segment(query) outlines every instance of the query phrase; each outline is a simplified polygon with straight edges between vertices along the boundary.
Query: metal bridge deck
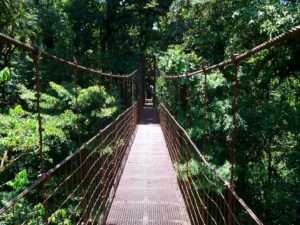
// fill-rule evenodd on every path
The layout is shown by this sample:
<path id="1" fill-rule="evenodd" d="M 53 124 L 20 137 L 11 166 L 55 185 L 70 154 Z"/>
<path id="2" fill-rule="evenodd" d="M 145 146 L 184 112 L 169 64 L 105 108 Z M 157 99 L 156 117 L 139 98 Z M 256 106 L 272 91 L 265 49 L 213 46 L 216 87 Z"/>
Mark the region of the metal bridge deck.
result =
<path id="1" fill-rule="evenodd" d="M 190 223 L 183 199 L 179 188 L 177 182 L 176 174 L 173 168 L 161 128 L 157 121 L 154 110 L 149 106 L 143 108 L 141 121 L 137 128 L 136 136 L 117 190 L 116 195 L 107 219 L 106 225 L 189 225 Z"/>

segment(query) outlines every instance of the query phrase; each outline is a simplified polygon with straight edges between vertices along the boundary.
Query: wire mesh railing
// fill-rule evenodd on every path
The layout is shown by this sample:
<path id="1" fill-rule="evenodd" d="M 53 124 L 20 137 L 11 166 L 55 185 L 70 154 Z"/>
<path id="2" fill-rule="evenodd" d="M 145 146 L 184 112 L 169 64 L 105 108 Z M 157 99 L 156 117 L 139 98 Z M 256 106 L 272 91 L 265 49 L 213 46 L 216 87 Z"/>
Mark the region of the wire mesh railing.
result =
<path id="1" fill-rule="evenodd" d="M 36 181 L 3 207 L 0 211 L 0 221 L 5 218 L 6 221 L 10 221 L 14 224 L 58 224 L 65 221 L 69 224 L 103 224 L 107 215 L 115 193 L 133 138 L 137 121 L 138 104 L 136 103 L 130 107 L 120 115 L 109 125 L 56 166 L 45 173 Z"/>
<path id="2" fill-rule="evenodd" d="M 166 141 L 173 164 L 177 172 L 178 177 L 178 181 L 190 218 L 192 224 L 197 225 L 201 224 L 206 225 L 255 225 L 253 224 L 261 225 L 263 224 L 241 198 L 240 199 L 228 181 L 227 183 L 208 162 L 190 138 L 186 132 L 178 123 L 163 104 L 160 104 L 160 122 Z"/>

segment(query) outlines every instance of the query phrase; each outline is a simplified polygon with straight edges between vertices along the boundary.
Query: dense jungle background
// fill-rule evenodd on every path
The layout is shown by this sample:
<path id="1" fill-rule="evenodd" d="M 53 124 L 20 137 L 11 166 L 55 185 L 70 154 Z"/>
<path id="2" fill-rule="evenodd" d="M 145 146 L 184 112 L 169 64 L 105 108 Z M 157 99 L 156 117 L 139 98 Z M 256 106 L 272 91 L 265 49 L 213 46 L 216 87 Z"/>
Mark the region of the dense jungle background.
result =
<path id="1" fill-rule="evenodd" d="M 300 0 L 150 0 L 144 1 L 132 0 L 0 0 L 0 31 L 25 43 L 39 47 L 48 52 L 70 60 L 76 59 L 80 64 L 116 74 L 127 74 L 139 68 L 139 79 L 155 83 L 157 99 L 165 103 L 201 150 L 205 144 L 206 155 L 210 163 L 221 171 L 225 178 L 228 173 L 228 140 L 232 123 L 231 114 L 231 68 L 211 72 L 208 77 L 208 123 L 205 120 L 204 76 L 198 76 L 187 79 L 167 80 L 164 75 L 178 75 L 201 68 L 202 64 L 211 65 L 230 58 L 233 53 L 240 53 L 300 24 Z M 235 180 L 237 192 L 267 225 L 277 225 L 300 224 L 300 38 L 290 40 L 281 45 L 262 52 L 241 63 L 238 74 L 239 81 L 236 174 Z M 81 144 L 110 122 L 130 104 L 125 94 L 128 90 L 121 89 L 118 81 L 113 82 L 83 72 L 75 79 L 73 69 L 43 59 L 40 67 L 41 75 L 41 106 L 44 130 L 44 147 L 45 169 L 51 168 L 61 161 Z M 33 64 L 31 56 L 13 45 L 0 41 L 0 208 L 38 177 L 39 168 L 37 118 Z M 0 219 L 0 224 L 19 224 L 14 214 Z M 69 224 L 67 220 L 63 223 L 53 219 L 51 224 Z M 20 212 L 27 207 L 33 207 L 25 203 L 19 207 Z"/>

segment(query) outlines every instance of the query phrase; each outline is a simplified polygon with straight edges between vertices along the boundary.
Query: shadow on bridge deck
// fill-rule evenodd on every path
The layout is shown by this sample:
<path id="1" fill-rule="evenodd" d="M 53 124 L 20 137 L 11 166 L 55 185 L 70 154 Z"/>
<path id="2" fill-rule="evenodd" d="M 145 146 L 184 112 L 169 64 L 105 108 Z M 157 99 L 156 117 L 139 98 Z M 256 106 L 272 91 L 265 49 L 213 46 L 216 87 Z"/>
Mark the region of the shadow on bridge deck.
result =
<path id="1" fill-rule="evenodd" d="M 156 110 L 153 106 L 152 102 L 148 101 L 146 101 L 144 106 L 141 112 L 139 120 L 139 124 L 158 124 L 159 122 L 158 115 Z"/>
<path id="2" fill-rule="evenodd" d="M 157 113 L 150 103 L 146 103 L 142 110 L 139 124 L 137 128 L 136 136 L 125 167 L 124 172 L 120 181 L 113 204 L 109 213 L 106 225 L 189 225 L 190 223 L 183 199 L 177 183 L 176 175 L 172 165 L 162 131 L 158 122 L 158 118 Z"/>

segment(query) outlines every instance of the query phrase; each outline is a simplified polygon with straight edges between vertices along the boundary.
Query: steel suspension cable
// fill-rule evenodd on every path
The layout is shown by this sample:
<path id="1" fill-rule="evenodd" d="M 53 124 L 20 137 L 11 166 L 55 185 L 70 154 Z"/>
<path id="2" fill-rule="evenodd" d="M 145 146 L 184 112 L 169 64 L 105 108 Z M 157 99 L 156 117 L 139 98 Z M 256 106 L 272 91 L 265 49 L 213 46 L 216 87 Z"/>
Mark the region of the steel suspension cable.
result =
<path id="1" fill-rule="evenodd" d="M 230 59 L 225 60 L 221 62 L 207 67 L 206 70 L 207 72 L 220 68 L 225 68 L 228 66 L 233 64 L 235 60 L 240 61 L 244 60 L 260 52 L 265 49 L 268 49 L 285 41 L 298 36 L 299 34 L 300 36 L 300 25 L 298 25 L 285 32 L 269 40 L 258 45 L 251 49 L 240 54 L 236 54 L 236 56 L 234 60 L 232 58 Z M 196 76 L 203 75 L 203 68 L 193 72 L 187 73 L 181 75 L 167 76 L 163 76 L 167 79 L 176 79 L 180 78 Z"/>
<path id="2" fill-rule="evenodd" d="M 22 192 L 14 201 L 9 203 L 6 207 L 1 209 L 0 211 L 0 215 L 15 204 L 15 202 L 27 195 L 29 193 L 41 184 L 46 181 L 45 177 L 41 177 L 34 185 Z M 123 123 L 121 119 L 118 124 L 114 123 L 116 127 L 119 124 L 124 125 L 123 131 L 124 130 L 126 130 L 126 134 L 122 135 L 121 138 L 131 136 L 127 133 L 134 131 L 132 130 L 134 125 L 135 124 L 129 123 L 132 127 L 132 129 L 126 129 L 126 125 L 125 127 L 126 122 L 125 121 L 129 121 L 133 119 L 133 117 L 131 113 L 132 110 L 135 110 L 136 106 L 132 107 L 130 107 L 130 110 L 127 110 L 123 113 L 127 113 L 127 117 L 124 117 L 124 122 Z M 67 157 L 62 163 L 58 165 L 53 169 L 52 169 L 46 173 L 48 177 L 53 176 L 55 172 L 60 170 L 61 167 L 62 169 L 65 164 L 66 166 L 66 162 L 70 162 L 70 160 L 74 158 L 74 155 L 79 155 L 80 152 L 81 151 L 85 149 L 87 145 L 85 144 L 79 149 L 80 151 L 77 151 L 76 154 L 73 154 L 73 157 Z M 71 175 L 67 176 L 63 182 L 65 183 L 79 170 L 75 171 Z M 48 200 L 53 196 L 49 196 L 44 202 L 48 202 Z M 108 132 L 108 128 L 104 128 L 102 132 L 107 130 Z M 94 167 L 94 166 L 89 170 L 92 171 Z M 118 160 L 122 159 L 118 156 Z M 88 171 L 87 176 L 91 173 L 89 172 Z M 95 136 L 98 138 L 99 134 Z M 118 118 L 122 118 L 120 115 Z M 86 158 L 86 161 L 90 159 Z M 122 151 L 118 152 L 122 153 L 123 149 Z M 58 187 L 55 191 L 57 191 Z M 92 138 L 95 139 L 95 138 L 96 137 Z M 88 142 L 91 143 L 91 141 Z M 115 165 L 118 166 L 118 165 L 119 164 Z M 115 171 L 117 171 L 116 168 Z M 112 130 L 111 133 L 113 132 Z M 124 148 L 123 146 L 122 149 Z M 85 162 L 83 165 L 84 166 Z"/>
<path id="3" fill-rule="evenodd" d="M 231 215 L 232 217 L 233 215 L 235 222 L 236 220 L 236 223 L 240 224 L 234 214 L 231 208 L 227 202 L 225 196 L 220 192 L 216 192 L 219 193 L 221 196 L 222 194 L 222 197 Z M 216 183 L 212 181 L 208 177 L 204 172 L 205 171 L 201 170 L 199 171 L 201 172 L 203 176 L 207 181 L 208 182 L 217 188 L 218 188 L 218 187 L 217 183 Z M 185 146 L 188 146 L 189 144 L 189 142 L 183 138 L 184 143 L 185 141 Z M 210 198 L 207 192 L 204 193 L 206 194 L 208 198 Z M 174 131 L 178 134 L 182 137 L 179 133 L 179 131 Z M 212 200 L 210 199 L 209 199 L 210 201 Z"/>
<path id="4" fill-rule="evenodd" d="M 99 208 L 97 209 L 95 214 L 96 214 L 94 218 L 93 223 L 95 222 L 96 218 L 97 218 L 99 213 L 101 209 L 101 207 L 97 207 Z M 92 213 L 97 205 L 99 198 L 97 198 L 97 199 L 94 203 L 92 207 L 91 212 Z M 127 134 L 127 138 L 131 137 L 130 136 L 130 132 L 131 133 L 128 129 Z M 123 152 L 124 150 L 125 152 L 127 148 L 131 148 L 127 146 L 124 146 Z M 107 213 L 109 210 L 108 208 Z M 105 221 L 105 219 L 102 220 Z M 129 145 L 130 147 L 130 142 Z M 125 160 L 126 162 L 126 159 Z"/>
<path id="5" fill-rule="evenodd" d="M 100 168 L 98 173 L 96 173 L 90 182 L 91 183 L 93 183 L 97 176 L 101 172 L 101 168 Z M 106 170 L 107 173 L 107 171 L 110 173 L 106 175 L 107 174 L 104 174 L 104 178 L 105 176 L 108 180 L 110 176 L 113 171 L 112 170 Z M 93 199 L 93 195 L 89 198 L 88 203 L 83 213 L 84 214 L 86 209 L 87 209 L 88 206 L 89 208 L 89 205 L 92 199 Z M 87 191 L 86 189 L 85 194 L 84 199 L 88 193 L 89 189 L 90 191 L 91 186 L 89 184 Z M 108 158 L 108 162 L 110 163 L 109 165 L 112 165 L 113 162 Z M 78 209 L 78 204 L 75 208 L 75 211 L 77 207 Z M 81 219 L 80 218 L 78 223 L 80 223 Z M 114 136 L 116 137 L 119 135 L 117 134 Z M 111 167 L 107 166 L 106 168 L 110 168 Z M 99 184 L 100 186 L 100 181 Z M 98 188 L 94 189 L 95 190 Z M 117 153 L 116 155 L 118 155 Z"/>
<path id="6" fill-rule="evenodd" d="M 174 127 L 170 127 L 169 129 L 174 130 Z M 200 214 L 202 221 L 203 219 L 201 215 L 202 214 Z M 171 144 L 175 142 L 173 141 L 172 141 Z M 211 214 L 210 217 L 212 217 Z M 208 179 L 207 176 L 206 178 Z M 205 210 L 207 210 L 206 208 Z M 209 181 L 210 181 L 210 180 L 209 179 Z M 214 183 L 214 185 L 215 185 L 215 184 Z M 225 198 L 224 199 L 225 201 Z M 197 205 L 196 204 L 196 206 L 197 206 Z M 231 211 L 231 213 L 232 213 L 232 212 Z M 207 220 L 206 219 L 206 221 L 207 221 Z M 204 221 L 203 222 L 204 224 Z M 197 224 L 197 223 L 196 222 L 196 224 Z"/>
<path id="7" fill-rule="evenodd" d="M 123 159 L 127 149 L 131 142 L 131 138 L 135 129 L 138 107 L 134 102 L 134 89 L 136 70 L 130 74 L 120 75 L 115 75 L 111 73 L 107 73 L 80 65 L 75 58 L 73 62 L 63 59 L 34 47 L 27 45 L 12 38 L 4 34 L 0 33 L 0 40 L 21 48 L 25 51 L 31 53 L 33 58 L 36 87 L 36 100 L 38 127 L 38 150 L 40 165 L 40 177 L 0 209 L 0 216 L 6 214 L 10 209 L 14 210 L 15 205 L 21 200 L 24 199 L 38 189 L 43 190 L 43 200 L 41 202 L 45 211 L 43 218 L 45 224 L 48 224 L 49 216 L 56 212 L 54 207 L 60 205 L 59 209 L 63 207 L 68 201 L 78 201 L 77 197 L 79 196 L 80 209 L 82 212 L 83 221 L 87 220 L 86 216 L 95 215 L 94 221 L 98 217 L 99 209 L 94 213 L 96 205 L 94 199 L 100 200 L 102 198 L 97 198 L 99 188 L 99 195 L 103 195 L 105 199 L 100 202 L 107 204 L 108 196 L 108 192 L 115 191 L 119 178 Z M 120 115 L 109 125 L 54 167 L 48 171 L 44 171 L 43 158 L 43 138 L 42 117 L 40 107 L 40 101 L 41 95 L 40 86 L 40 75 L 39 62 L 42 57 L 50 59 L 68 66 L 74 69 L 73 78 L 75 89 L 75 108 L 77 121 L 76 128 L 79 132 L 78 85 L 77 79 L 78 75 L 78 71 L 81 71 L 103 76 L 110 79 L 111 83 L 116 78 L 120 78 L 123 82 L 118 82 L 122 87 L 122 91 L 125 96 L 125 104 L 132 103 L 131 106 Z M 101 145 L 111 145 L 113 143 L 113 156 L 107 156 L 101 150 Z M 37 211 L 34 210 L 27 213 L 25 218 L 23 224 L 32 219 Z M 53 186 L 54 183 L 54 189 L 49 194 L 46 190 L 46 186 Z M 60 203 L 56 202 L 59 194 L 67 198 L 59 199 Z M 100 191 L 100 185 L 104 185 L 102 191 Z M 127 90 L 131 84 L 131 90 Z M 100 150 L 101 154 L 96 152 Z M 100 168 L 98 172 L 96 168 Z M 108 139 L 112 136 L 114 138 Z"/>
<path id="8" fill-rule="evenodd" d="M 193 200 L 190 193 L 186 183 L 179 178 L 179 183 L 183 186 L 182 189 L 184 193 L 183 197 L 187 196 L 189 200 L 188 201 L 188 209 L 191 208 L 194 213 L 195 214 L 190 213 L 190 216 L 193 221 L 194 221 L 193 224 L 200 224 L 200 222 L 198 219 L 199 216 L 200 218 L 202 224 L 206 224 L 206 223 L 200 212 L 200 210 L 197 204 L 196 205 L 192 203 L 194 201 Z M 165 126 L 163 126 L 164 131 L 165 130 L 164 134 L 165 134 L 168 145 L 168 149 L 170 149 L 173 154 L 173 159 L 179 159 L 179 156 L 180 152 L 178 149 L 178 145 L 176 145 L 174 144 L 178 141 L 175 136 L 171 137 L 168 132 L 165 131 L 170 130 L 174 129 L 173 128 L 170 123 L 168 119 L 164 120 L 166 121 L 162 121 L 165 123 Z M 194 216 L 197 215 L 199 215 L 198 216 Z M 165 118 L 167 117 L 162 117 Z M 172 141 L 167 141 L 170 140 Z M 195 208 L 196 206 L 196 210 Z"/>
<path id="9" fill-rule="evenodd" d="M 170 128 L 173 130 L 174 130 L 174 134 L 176 134 L 178 136 L 185 142 L 184 145 L 181 145 L 183 144 L 177 142 L 177 146 L 184 146 L 188 149 L 188 147 L 189 143 L 181 136 L 180 131 L 177 130 L 174 126 Z M 213 217 L 209 212 L 207 209 L 207 208 L 206 204 L 204 204 L 202 199 L 197 191 L 196 190 L 196 194 L 199 200 L 200 200 L 203 207 L 212 220 L 213 220 L 215 224 L 216 222 Z M 215 202 L 209 195 L 205 190 L 204 188 L 203 190 L 204 194 L 208 199 L 210 201 L 214 204 L 219 208 L 216 204 Z M 196 185 L 193 180 L 188 177 L 190 181 L 190 182 L 194 184 L 194 187 L 192 184 L 191 187 L 192 188 L 194 189 L 195 184 Z M 203 173 L 204 176 L 208 179 L 206 175 Z M 179 163 L 179 158 L 175 161 L 178 161 Z M 187 150 L 185 151 L 189 153 L 189 151 Z M 214 185 L 217 187 L 215 183 Z M 202 172 L 202 170 L 199 171 Z M 223 215 L 220 216 L 223 217 Z M 178 140 L 177 138 L 176 140 Z"/>
<path id="10" fill-rule="evenodd" d="M 200 152 L 193 142 L 192 142 L 190 138 L 186 132 L 178 123 L 174 118 L 163 105 L 161 105 L 162 125 L 164 133 L 166 137 L 167 142 L 171 142 L 169 145 L 169 149 L 171 149 L 170 144 L 175 144 L 173 138 L 173 141 L 168 137 L 169 133 L 178 136 L 178 132 L 182 133 L 184 138 L 183 139 L 185 144 L 180 146 L 190 146 L 199 158 L 201 163 L 203 163 L 203 168 L 207 168 L 214 177 L 221 183 L 219 184 L 223 183 L 224 187 L 231 193 L 240 205 L 250 220 L 256 224 L 262 225 L 262 223 L 256 216 L 253 212 L 246 204 L 243 200 L 240 199 L 231 187 L 208 163 L 205 158 Z M 223 203 L 227 208 L 227 212 L 229 213 L 236 224 L 240 224 L 240 222 L 232 211 L 230 206 L 227 201 L 224 195 L 219 191 L 215 192 L 223 199 Z M 218 189 L 217 183 L 211 181 L 201 168 L 198 172 L 201 172 L 206 180 Z M 170 118 L 170 122 L 174 124 L 174 126 L 170 127 L 166 123 L 166 117 Z M 209 201 L 217 202 L 211 198 L 208 193 L 202 192 L 207 196 Z M 217 207 L 215 210 L 220 211 Z M 223 218 L 220 219 L 224 221 Z"/>
<path id="11" fill-rule="evenodd" d="M 67 177 L 58 185 L 56 187 L 52 192 L 51 195 L 45 200 L 49 200 L 59 189 L 62 186 L 74 176 L 72 175 L 74 175 L 82 169 L 95 152 L 96 151 L 98 151 L 100 147 L 96 148 L 95 149 L 95 150 L 90 152 L 86 158 L 82 161 L 81 161 L 79 166 Z M 92 171 L 93 165 L 92 165 L 86 173 L 85 176 L 81 176 L 81 180 L 79 184 L 75 187 L 72 194 L 73 194 L 78 190 L 80 185 L 81 185 L 87 180 L 90 173 Z M 113 130 L 107 135 L 106 136 L 105 140 L 107 140 L 111 135 L 115 134 L 115 130 Z M 124 122 L 122 126 L 124 127 L 127 125 Z M 70 199 L 73 196 L 69 196 Z M 122 122 L 124 121 L 122 120 L 121 120 Z M 110 144 L 112 142 L 111 140 Z M 116 127 L 115 129 L 117 129 Z M 107 145 L 109 145 L 108 143 Z M 97 163 L 97 160 L 96 161 Z"/>
<path id="12" fill-rule="evenodd" d="M 79 70 L 92 73 L 93 74 L 111 78 L 124 79 L 134 76 L 137 71 L 138 70 L 136 70 L 129 74 L 120 75 L 116 74 L 106 73 L 99 70 L 90 68 L 76 63 L 59 57 L 49 53 L 45 51 L 40 51 L 40 56 L 48 58 L 62 64 L 68 65 Z M 9 43 L 19 47 L 26 51 L 31 53 L 35 53 L 36 52 L 36 48 L 32 46 L 19 41 L 5 34 L 0 32 L 0 40 L 2 40 Z"/>

